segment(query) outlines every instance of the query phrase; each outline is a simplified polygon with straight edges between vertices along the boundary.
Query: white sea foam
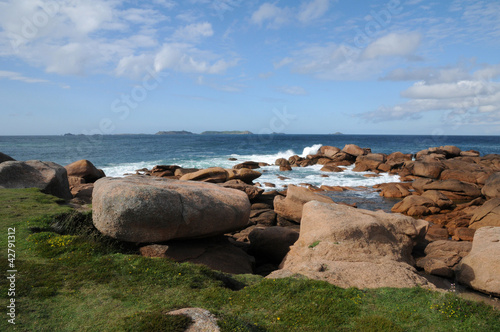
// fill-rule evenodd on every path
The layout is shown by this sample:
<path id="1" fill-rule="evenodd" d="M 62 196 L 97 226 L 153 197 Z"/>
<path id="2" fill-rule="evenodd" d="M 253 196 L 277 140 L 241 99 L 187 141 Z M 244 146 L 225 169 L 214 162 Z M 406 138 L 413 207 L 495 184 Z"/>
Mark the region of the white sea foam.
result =
<path id="1" fill-rule="evenodd" d="M 298 185 L 303 183 L 307 183 L 318 187 L 322 185 L 335 186 L 343 186 L 356 187 L 363 186 L 370 187 L 376 184 L 399 181 L 399 177 L 394 175 L 383 173 L 378 177 L 364 177 L 363 174 L 374 174 L 370 172 L 353 172 L 354 165 L 344 167 L 345 171 L 337 173 L 321 172 L 322 165 L 315 165 L 307 167 L 294 167 L 292 171 L 286 172 L 280 172 L 278 166 L 274 166 L 275 161 L 280 158 L 287 159 L 296 154 L 293 150 L 287 150 L 272 154 L 262 154 L 242 155 L 234 154 L 226 156 L 216 156 L 194 159 L 188 159 L 176 158 L 172 160 L 165 160 L 145 161 L 133 163 L 114 164 L 106 165 L 102 168 L 107 176 L 114 177 L 121 177 L 125 174 L 134 174 L 136 170 L 144 168 L 150 169 L 156 165 L 165 164 L 173 164 L 187 168 L 206 168 L 216 166 L 226 168 L 231 168 L 235 165 L 242 162 L 248 161 L 264 162 L 272 166 L 265 166 L 258 170 L 263 174 L 255 181 L 262 184 L 265 182 L 276 184 L 276 189 L 282 189 L 289 185 Z M 316 154 L 322 145 L 319 143 L 309 147 L 304 147 L 302 155 L 305 156 L 308 154 Z M 238 160 L 227 160 L 231 157 Z M 281 180 L 278 176 L 287 177 Z M 328 175 L 328 177 L 322 177 L 322 175 Z"/>
<path id="2" fill-rule="evenodd" d="M 127 163 L 105 166 L 101 168 L 108 177 L 122 177 L 128 174 L 135 174 L 135 171 L 141 169 L 145 168 L 150 169 L 156 165 L 161 164 L 161 161 L 152 161 L 148 162 L 144 161 L 144 162 L 131 163 Z"/>
<path id="3" fill-rule="evenodd" d="M 304 148 L 303 153 L 302 151 L 301 157 L 305 158 L 308 155 L 316 155 L 321 147 L 322 147 L 322 144 L 316 144 L 312 146 Z"/>

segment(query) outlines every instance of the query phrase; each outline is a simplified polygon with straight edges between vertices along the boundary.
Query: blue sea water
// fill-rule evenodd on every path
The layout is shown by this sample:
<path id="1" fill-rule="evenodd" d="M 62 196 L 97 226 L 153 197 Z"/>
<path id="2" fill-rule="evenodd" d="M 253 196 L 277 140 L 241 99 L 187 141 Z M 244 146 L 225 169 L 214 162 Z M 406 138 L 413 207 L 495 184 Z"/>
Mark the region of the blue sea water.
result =
<path id="1" fill-rule="evenodd" d="M 323 145 L 329 145 L 341 148 L 346 144 L 354 144 L 370 149 L 375 153 L 391 153 L 397 151 L 405 153 L 414 153 L 430 147 L 446 145 L 455 145 L 464 150 L 478 150 L 482 155 L 491 154 L 500 154 L 500 136 L 406 136 L 384 135 L 132 135 L 86 136 L 0 136 L 0 151 L 18 160 L 37 160 L 52 161 L 64 166 L 79 159 L 88 159 L 97 167 L 103 169 L 107 176 L 122 176 L 127 173 L 135 173 L 136 169 L 149 168 L 161 164 L 174 164 L 182 167 L 203 168 L 215 166 L 230 168 L 237 163 L 249 160 L 273 164 L 277 158 L 287 158 L 295 154 L 304 156 L 315 152 Z M 364 177 L 365 173 L 352 172 L 352 166 L 340 173 L 320 173 L 320 164 L 310 167 L 296 168 L 291 172 L 282 173 L 277 166 L 264 167 L 260 170 L 263 174 L 257 181 L 261 183 L 267 182 L 275 184 L 277 189 L 283 189 L 286 185 L 306 183 L 318 186 L 323 185 L 356 187 L 363 186 L 370 187 L 379 183 L 399 181 L 399 177 L 386 174 L 375 178 Z M 373 191 L 351 192 L 350 197 L 374 198 L 379 196 Z M 237 161 L 231 161 L 227 159 L 236 157 Z M 283 175 L 287 179 L 278 179 Z"/>

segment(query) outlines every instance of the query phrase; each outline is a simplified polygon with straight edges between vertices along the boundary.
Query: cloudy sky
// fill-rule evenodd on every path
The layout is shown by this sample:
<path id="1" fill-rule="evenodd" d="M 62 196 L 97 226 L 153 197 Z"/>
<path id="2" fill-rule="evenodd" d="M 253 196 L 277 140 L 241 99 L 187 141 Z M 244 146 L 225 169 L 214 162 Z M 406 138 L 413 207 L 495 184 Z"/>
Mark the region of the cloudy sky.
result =
<path id="1" fill-rule="evenodd" d="M 407 0 L 360 1 L 340 0 L 263 1 L 251 0 L 130 0 L 0 0 L 0 135 L 83 133 L 87 134 L 152 133 L 161 130 L 249 130 L 255 133 L 272 132 L 326 134 L 339 131 L 350 134 L 444 134 L 500 135 L 500 1 L 461 0 L 447 1 Z"/>

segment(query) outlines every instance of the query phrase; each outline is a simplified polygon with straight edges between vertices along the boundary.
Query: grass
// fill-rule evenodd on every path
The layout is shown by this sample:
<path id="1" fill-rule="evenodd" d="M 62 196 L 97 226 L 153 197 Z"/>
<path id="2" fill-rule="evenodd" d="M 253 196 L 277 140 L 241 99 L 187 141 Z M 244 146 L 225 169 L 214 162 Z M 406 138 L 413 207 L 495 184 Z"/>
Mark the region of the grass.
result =
<path id="1" fill-rule="evenodd" d="M 134 245 L 126 245 L 102 236 L 92 225 L 90 213 L 78 213 L 63 205 L 55 198 L 31 189 L 25 190 L 0 189 L 0 223 L 4 235 L 0 236 L 2 256 L 0 267 L 3 271 L 8 271 L 7 250 L 7 228 L 16 227 L 16 326 L 8 323 L 7 309 L 9 284 L 6 278 L 0 278 L 0 331 L 182 331 L 190 322 L 188 317 L 164 315 L 169 311 L 186 307 L 199 307 L 207 309 L 217 316 L 222 331 L 468 331 L 500 331 L 500 313 L 487 305 L 466 301 L 453 295 L 433 292 L 418 288 L 408 289 L 378 289 L 374 290 L 344 289 L 319 281 L 289 278 L 272 280 L 252 275 L 233 276 L 214 271 L 202 266 L 186 263 L 179 264 L 166 259 L 140 257 Z"/>

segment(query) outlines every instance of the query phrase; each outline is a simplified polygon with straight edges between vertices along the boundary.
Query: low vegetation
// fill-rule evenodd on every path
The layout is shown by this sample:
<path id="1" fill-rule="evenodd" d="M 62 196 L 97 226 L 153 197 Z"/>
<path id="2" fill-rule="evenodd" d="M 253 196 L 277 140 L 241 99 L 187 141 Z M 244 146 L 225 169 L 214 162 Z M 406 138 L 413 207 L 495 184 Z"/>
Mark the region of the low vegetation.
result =
<path id="1" fill-rule="evenodd" d="M 219 325 L 223 331 L 471 331 L 500 331 L 500 313 L 487 305 L 466 301 L 455 296 L 421 289 L 378 289 L 374 290 L 344 289 L 322 282 L 302 278 L 268 279 L 252 275 L 229 275 L 213 271 L 205 267 L 186 263 L 181 264 L 165 259 L 145 258 L 138 255 L 135 245 L 126 245 L 103 236 L 93 227 L 90 213 L 76 212 L 52 196 L 45 195 L 33 189 L 21 190 L 0 190 L 0 221 L 4 234 L 0 239 L 2 251 L 1 270 L 9 270 L 7 258 L 7 228 L 15 228 L 16 308 L 15 326 L 8 322 L 7 310 L 9 282 L 5 277 L 0 280 L 1 314 L 0 331 L 182 331 L 191 323 L 188 317 L 164 315 L 169 311 L 186 307 L 199 307 L 207 309 L 217 316 Z"/>

